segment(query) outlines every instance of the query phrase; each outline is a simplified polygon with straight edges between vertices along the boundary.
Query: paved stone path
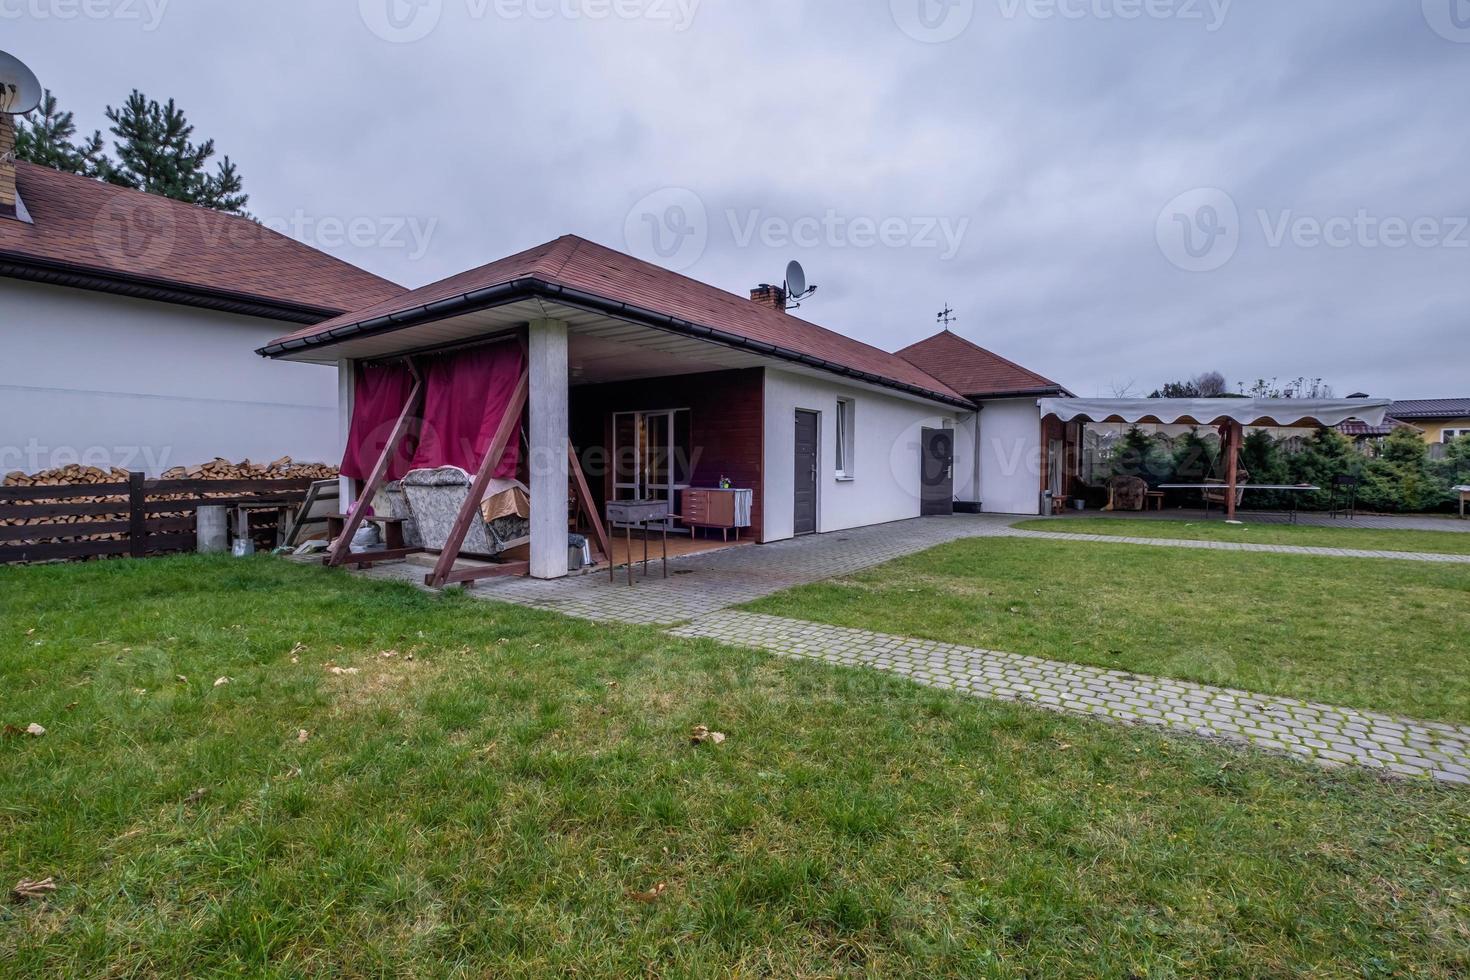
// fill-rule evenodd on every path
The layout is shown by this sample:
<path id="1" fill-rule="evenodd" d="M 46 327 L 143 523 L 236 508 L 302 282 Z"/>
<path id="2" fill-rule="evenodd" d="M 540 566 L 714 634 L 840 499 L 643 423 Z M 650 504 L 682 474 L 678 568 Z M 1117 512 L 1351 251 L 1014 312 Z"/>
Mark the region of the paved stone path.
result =
<path id="1" fill-rule="evenodd" d="M 624 569 L 610 582 L 606 571 L 551 581 L 522 578 L 490 579 L 477 584 L 470 592 L 476 597 L 538 607 L 585 619 L 669 626 L 804 584 L 845 575 L 961 538 L 1010 535 L 1015 517 L 984 515 L 958 515 L 905 521 L 754 546 L 747 546 L 684 556 L 669 561 L 670 577 L 663 580 L 659 561 L 651 561 L 647 578 L 638 570 L 635 587 L 629 587 Z M 412 562 L 379 566 L 363 574 L 377 578 L 404 579 L 421 585 L 426 568 Z"/>
<path id="2" fill-rule="evenodd" d="M 1332 548 L 1220 541 L 1203 541 L 1127 536 L 1100 535 L 1059 531 L 1040 531 L 1009 528 L 1007 536 L 1098 543 L 1111 543 L 1205 550 L 1284 554 L 1344 558 L 1386 559 L 1448 564 L 1470 564 L 1470 555 Z M 1065 521 L 1058 521 L 1059 525 L 1065 525 Z"/>
<path id="3" fill-rule="evenodd" d="M 725 610 L 669 631 L 676 636 L 710 638 L 734 645 L 759 648 L 782 655 L 890 671 L 931 686 L 962 691 L 979 697 L 1028 702 L 1050 710 L 1105 718 L 1113 721 L 1157 726 L 1300 756 L 1326 766 L 1353 764 L 1411 777 L 1430 777 L 1443 782 L 1470 785 L 1470 729 L 1308 702 L 943 643 L 736 611 Z"/>

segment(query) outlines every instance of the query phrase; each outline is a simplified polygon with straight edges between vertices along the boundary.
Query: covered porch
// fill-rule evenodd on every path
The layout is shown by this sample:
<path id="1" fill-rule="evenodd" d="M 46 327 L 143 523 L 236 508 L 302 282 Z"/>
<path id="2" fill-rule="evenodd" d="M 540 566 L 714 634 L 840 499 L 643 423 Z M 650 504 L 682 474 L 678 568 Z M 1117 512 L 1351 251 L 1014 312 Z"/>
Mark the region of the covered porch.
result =
<path id="1" fill-rule="evenodd" d="M 1164 490 L 1197 493 L 1206 511 L 1215 502 L 1230 521 L 1236 520 L 1248 489 L 1288 493 L 1323 489 L 1315 486 L 1268 486 L 1251 484 L 1239 461 L 1247 429 L 1314 429 L 1328 427 L 1353 419 L 1380 426 L 1391 404 L 1388 400 L 1363 399 L 1268 399 L 1243 397 L 1194 399 L 1094 399 L 1060 398 L 1040 400 L 1045 449 L 1042 470 L 1042 496 L 1055 506 L 1043 508 L 1044 512 L 1063 514 L 1066 502 L 1083 485 L 1083 449 L 1089 424 L 1175 426 L 1212 429 L 1219 441 L 1219 462 L 1214 470 L 1191 481 L 1149 485 L 1142 493 L 1142 506 L 1129 509 L 1146 510 L 1150 501 L 1162 502 Z M 1140 474 L 1110 474 L 1115 479 L 1144 480 Z"/>
<path id="2" fill-rule="evenodd" d="M 569 575 L 578 535 L 585 537 L 596 569 L 643 558 L 643 538 L 650 537 L 650 553 L 661 557 L 666 534 L 674 557 L 760 540 L 763 530 L 762 407 L 764 358 L 756 353 L 537 298 L 351 337 L 312 353 L 323 361 L 329 350 L 338 366 L 347 451 L 343 471 L 344 519 L 326 557 L 327 564 L 356 566 L 412 559 L 433 587 L 517 574 L 548 580 Z M 409 504 L 433 488 L 416 487 L 426 472 L 437 481 L 441 467 L 463 472 L 468 478 L 451 479 L 453 515 L 436 503 L 442 525 L 434 535 L 424 513 L 411 514 L 424 538 L 371 552 L 353 551 L 351 538 L 365 523 L 389 528 L 395 521 L 384 513 L 385 490 L 402 488 Z M 723 482 L 747 492 L 751 507 L 737 528 L 696 526 L 683 511 L 689 490 L 717 488 Z M 609 501 L 663 501 L 670 517 L 635 529 L 609 526 L 605 520 Z M 486 508 L 492 499 L 518 501 L 508 533 L 496 533 Z"/>

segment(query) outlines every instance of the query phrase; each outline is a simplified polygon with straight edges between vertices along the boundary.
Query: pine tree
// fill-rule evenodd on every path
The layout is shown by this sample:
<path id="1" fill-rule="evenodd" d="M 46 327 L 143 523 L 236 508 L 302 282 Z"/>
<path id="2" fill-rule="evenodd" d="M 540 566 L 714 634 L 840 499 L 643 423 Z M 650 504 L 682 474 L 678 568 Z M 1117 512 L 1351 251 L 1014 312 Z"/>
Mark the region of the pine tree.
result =
<path id="1" fill-rule="evenodd" d="M 1173 469 L 1173 458 L 1156 438 L 1135 425 L 1128 430 L 1113 452 L 1112 463 L 1112 476 L 1139 476 L 1153 484 L 1167 481 Z"/>
<path id="2" fill-rule="evenodd" d="M 99 131 L 80 143 L 74 142 L 76 130 L 73 112 L 60 110 L 57 97 L 47 88 L 38 111 L 32 118 L 17 117 L 16 138 L 16 152 L 19 159 L 60 171 L 96 177 L 101 173 L 105 163 L 104 142 Z"/>
<path id="3" fill-rule="evenodd" d="M 213 176 L 205 170 L 216 149 L 213 139 L 196 145 L 191 139 L 195 129 L 171 98 L 164 106 L 135 89 L 120 109 L 109 106 L 106 111 L 116 143 L 117 163 L 106 168 L 102 175 L 108 182 L 243 216 L 248 199 L 236 167 L 227 156 L 217 165 Z"/>
<path id="4" fill-rule="evenodd" d="M 1174 452 L 1173 478 L 1178 482 L 1187 483 L 1199 483 L 1212 476 L 1217 468 L 1218 460 L 1217 443 L 1205 438 L 1198 428 L 1191 428 L 1189 432 L 1176 441 Z"/>

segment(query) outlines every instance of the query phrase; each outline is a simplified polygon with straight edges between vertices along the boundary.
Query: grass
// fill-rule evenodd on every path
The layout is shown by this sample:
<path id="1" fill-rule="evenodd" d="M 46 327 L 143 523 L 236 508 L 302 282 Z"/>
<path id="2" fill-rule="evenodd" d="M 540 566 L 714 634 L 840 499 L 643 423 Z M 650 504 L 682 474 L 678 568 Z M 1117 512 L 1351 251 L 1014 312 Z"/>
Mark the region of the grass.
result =
<path id="1" fill-rule="evenodd" d="M 1089 518 L 1069 518 L 1065 520 L 1029 520 L 1014 525 L 1020 529 L 1098 535 L 1231 542 L 1397 552 L 1470 555 L 1470 533 L 1447 531 L 1391 530 L 1299 525 L 1255 524 L 1229 525 L 1222 519 L 1205 522 L 1189 522 L 1181 520 Z"/>
<path id="2" fill-rule="evenodd" d="M 1103 975 L 1464 974 L 1470 963 L 1470 794 L 1295 763 L 921 688 L 894 678 L 670 638 L 647 628 L 598 626 L 453 595 L 442 597 L 270 559 L 189 558 L 0 570 L 0 722 L 45 725 L 45 736 L 0 738 L 0 882 L 56 876 L 59 890 L 47 901 L 0 905 L 0 973 L 12 975 L 335 974 L 360 975 Z M 724 745 L 690 746 L 686 733 L 699 722 L 729 734 Z M 629 896 L 667 887 L 649 903 Z"/>
<path id="3" fill-rule="evenodd" d="M 1166 549 L 1120 544 L 990 538 L 955 542 L 860 573 L 777 594 L 747 607 L 760 612 L 1012 652 L 1454 722 L 1470 723 L 1470 671 L 1464 639 L 1470 635 L 1470 567 L 1361 559 Z"/>

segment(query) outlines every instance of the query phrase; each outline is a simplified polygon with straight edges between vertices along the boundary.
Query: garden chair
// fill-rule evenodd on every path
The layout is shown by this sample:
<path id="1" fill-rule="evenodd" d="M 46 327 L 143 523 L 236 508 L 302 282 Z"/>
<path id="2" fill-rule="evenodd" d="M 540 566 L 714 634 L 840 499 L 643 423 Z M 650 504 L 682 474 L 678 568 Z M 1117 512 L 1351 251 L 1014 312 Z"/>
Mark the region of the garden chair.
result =
<path id="1" fill-rule="evenodd" d="M 1330 512 L 1331 517 L 1335 519 L 1342 513 L 1346 513 L 1349 520 L 1356 519 L 1356 500 L 1360 481 L 1358 477 L 1349 475 L 1339 475 L 1334 478 L 1331 485 Z"/>
<path id="2" fill-rule="evenodd" d="M 1108 481 L 1110 504 L 1110 509 L 1114 511 L 1141 511 L 1145 509 L 1149 485 L 1144 479 L 1134 476 L 1115 476 Z"/>

